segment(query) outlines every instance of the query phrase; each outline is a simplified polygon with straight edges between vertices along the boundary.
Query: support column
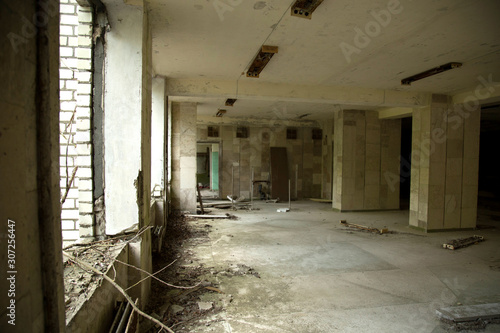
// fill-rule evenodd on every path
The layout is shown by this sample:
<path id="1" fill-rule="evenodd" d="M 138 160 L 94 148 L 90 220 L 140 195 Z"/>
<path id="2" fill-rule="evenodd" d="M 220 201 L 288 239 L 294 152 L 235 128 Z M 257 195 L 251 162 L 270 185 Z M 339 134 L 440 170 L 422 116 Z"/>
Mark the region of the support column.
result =
<path id="1" fill-rule="evenodd" d="M 148 54 L 147 21 L 143 7 L 127 6 L 117 6 L 113 9 L 120 13 L 114 16 L 121 18 L 115 22 L 110 22 L 113 27 L 107 36 L 106 72 L 105 76 L 106 80 L 104 135 L 105 151 L 105 194 L 106 216 L 106 233 L 111 236 L 136 225 L 142 226 L 148 222 L 149 210 L 151 156 L 151 94 L 150 88 L 151 76 L 148 72 Z"/>
<path id="2" fill-rule="evenodd" d="M 376 111 L 368 111 L 342 110 L 335 111 L 334 126 L 334 157 L 333 208 L 344 211 L 399 209 L 399 161 L 401 138 L 401 123 L 399 119 L 380 120 Z"/>
<path id="3" fill-rule="evenodd" d="M 65 332 L 65 314 L 61 226 L 61 195 L 59 181 L 59 21 L 59 2 L 38 1 L 2 2 L 0 30 L 2 37 L 0 43 L 0 82 L 4 83 L 0 94 L 0 189 L 0 236 L 0 260 L 3 269 L 0 285 L 2 292 L 0 299 L 0 332 Z M 7 292 L 15 286 L 15 293 Z M 15 259 L 11 251 L 15 249 Z"/>
<path id="4" fill-rule="evenodd" d="M 197 107 L 196 103 L 180 103 L 174 102 L 172 105 L 172 201 L 173 209 L 196 213 L 196 136 L 197 132 L 196 125 Z"/>
<path id="5" fill-rule="evenodd" d="M 332 163 L 333 159 L 332 152 L 332 146 L 333 142 L 332 138 L 333 132 L 333 120 L 327 121 L 322 124 L 323 135 L 322 154 L 322 178 L 321 187 L 322 185 L 321 198 L 324 199 L 332 199 L 332 187 L 333 189 L 332 180 L 333 169 Z M 295 175 L 295 169 L 294 169 L 292 179 Z"/>
<path id="6" fill-rule="evenodd" d="M 109 17 L 111 29 L 106 36 L 106 49 L 104 111 L 105 195 L 106 234 L 111 235 L 148 226 L 150 222 L 151 174 L 151 108 L 152 86 L 151 53 L 151 39 L 146 4 L 138 5 L 127 5 L 117 2 L 107 5 L 108 12 L 115 13 Z M 129 244 L 129 263 L 146 271 L 151 272 L 151 232 L 147 229 L 135 243 Z M 133 299 L 140 298 L 140 308 L 146 305 L 150 291 L 150 279 L 129 290 Z M 146 274 L 130 268 L 128 272 L 129 286 L 144 278 Z"/>
<path id="7" fill-rule="evenodd" d="M 155 195 L 156 197 L 160 193 L 155 193 L 165 188 L 164 172 L 165 158 L 164 154 L 165 136 L 166 101 L 165 92 L 165 78 L 153 78 L 152 95 L 152 104 L 151 153 L 151 188 L 154 189 Z"/>
<path id="8" fill-rule="evenodd" d="M 480 109 L 479 105 L 452 105 L 450 97 L 442 95 L 433 95 L 431 106 L 414 110 L 413 117 L 411 190 L 410 203 L 410 226 L 427 231 L 474 228 L 476 224 L 479 153 Z"/>
<path id="9" fill-rule="evenodd" d="M 165 184 L 166 168 L 166 152 L 167 131 L 166 127 L 167 113 L 167 107 L 165 91 L 165 78 L 154 78 L 152 84 L 152 103 L 151 107 L 152 111 L 151 132 L 151 188 L 153 205 L 151 208 L 151 219 L 154 224 L 158 226 L 165 226 L 167 222 L 168 212 L 165 210 L 167 197 Z M 163 237 L 163 228 L 156 250 L 161 250 L 161 240 Z"/>

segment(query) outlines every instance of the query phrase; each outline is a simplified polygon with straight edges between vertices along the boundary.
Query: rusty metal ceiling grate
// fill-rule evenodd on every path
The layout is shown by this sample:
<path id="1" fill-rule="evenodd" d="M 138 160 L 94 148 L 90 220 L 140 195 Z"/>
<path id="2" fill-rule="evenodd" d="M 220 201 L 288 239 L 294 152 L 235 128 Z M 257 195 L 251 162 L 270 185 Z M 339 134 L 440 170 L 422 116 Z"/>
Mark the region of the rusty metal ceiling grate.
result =
<path id="1" fill-rule="evenodd" d="M 291 10 L 291 15 L 294 16 L 309 19 L 311 19 L 312 14 L 316 9 L 323 1 L 324 0 L 298 0 L 292 5 Z"/>
<path id="2" fill-rule="evenodd" d="M 259 75 L 274 55 L 274 54 L 278 53 L 278 47 L 276 46 L 263 45 L 261 49 L 257 55 L 254 59 L 248 70 L 246 74 L 247 77 L 258 78 Z"/>
<path id="3" fill-rule="evenodd" d="M 218 109 L 217 114 L 216 112 L 216 117 L 221 117 L 225 114 L 226 114 L 227 111 L 224 109 Z"/>

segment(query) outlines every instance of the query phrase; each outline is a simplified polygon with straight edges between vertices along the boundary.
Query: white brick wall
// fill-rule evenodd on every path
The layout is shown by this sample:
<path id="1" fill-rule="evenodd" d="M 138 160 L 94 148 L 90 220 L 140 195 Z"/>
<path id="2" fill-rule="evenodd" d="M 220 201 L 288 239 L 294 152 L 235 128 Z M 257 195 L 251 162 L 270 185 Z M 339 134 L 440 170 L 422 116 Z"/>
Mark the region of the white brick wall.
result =
<path id="1" fill-rule="evenodd" d="M 75 0 L 70 0 L 69 3 L 60 6 L 61 15 L 60 26 L 60 56 L 61 60 L 60 65 L 60 134 L 60 155 L 61 167 L 60 171 L 61 179 L 61 197 L 66 192 L 67 176 L 71 177 L 72 172 L 76 165 L 76 143 L 75 139 L 76 129 L 76 89 L 78 81 L 76 80 L 77 68 L 70 68 L 70 63 L 76 60 L 76 50 L 72 47 L 68 45 L 69 38 L 74 37 L 78 37 L 78 27 L 75 23 L 75 17 L 77 24 L 78 18 L 76 11 L 77 5 Z M 69 191 L 65 202 L 62 207 L 61 215 L 64 245 L 67 245 L 68 241 L 73 241 L 77 239 L 77 226 L 79 217 L 78 206 L 79 206 L 77 182 L 73 182 Z M 66 157 L 66 150 L 68 153 Z"/>
<path id="2" fill-rule="evenodd" d="M 89 223 L 91 226 L 93 219 L 92 211 L 93 199 L 92 191 L 91 146 L 90 105 L 91 83 L 92 78 L 90 70 L 91 66 L 92 44 L 90 33 L 92 29 L 92 13 L 90 9 L 78 7 L 76 0 L 60 0 L 60 116 L 60 157 L 61 197 L 66 191 L 66 184 L 77 164 L 79 169 L 67 195 L 65 202 L 62 207 L 61 218 L 62 222 L 63 246 L 67 245 L 81 236 L 80 219 L 84 220 L 85 234 L 89 234 Z M 78 161 L 83 161 L 85 165 L 80 165 Z"/>

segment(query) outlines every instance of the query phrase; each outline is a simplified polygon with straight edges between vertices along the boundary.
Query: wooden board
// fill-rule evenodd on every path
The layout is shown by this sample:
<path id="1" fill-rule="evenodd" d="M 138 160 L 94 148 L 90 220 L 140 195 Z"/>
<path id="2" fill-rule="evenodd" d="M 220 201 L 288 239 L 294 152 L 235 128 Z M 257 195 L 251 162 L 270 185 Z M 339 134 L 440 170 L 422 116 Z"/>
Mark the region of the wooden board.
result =
<path id="1" fill-rule="evenodd" d="M 286 147 L 270 147 L 271 157 L 271 198 L 274 199 L 280 198 L 280 201 L 288 201 L 288 181 L 289 177 L 288 170 L 288 165 L 287 152 Z"/>
<path id="2" fill-rule="evenodd" d="M 453 250 L 461 248 L 470 246 L 471 245 L 476 244 L 485 240 L 484 237 L 475 235 L 471 237 L 458 239 L 450 241 L 447 243 L 443 244 L 443 248 Z"/>

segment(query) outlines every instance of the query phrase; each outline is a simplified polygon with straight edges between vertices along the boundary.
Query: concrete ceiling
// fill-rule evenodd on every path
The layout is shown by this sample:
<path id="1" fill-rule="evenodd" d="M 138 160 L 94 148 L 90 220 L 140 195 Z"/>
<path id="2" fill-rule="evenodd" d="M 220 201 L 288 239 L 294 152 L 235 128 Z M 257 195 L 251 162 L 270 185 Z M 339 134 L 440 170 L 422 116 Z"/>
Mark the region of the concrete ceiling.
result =
<path id="1" fill-rule="evenodd" d="M 424 92 L 453 94 L 474 89 L 478 84 L 478 76 L 498 78 L 500 74 L 500 0 L 418 0 L 399 0 L 400 6 L 391 7 L 395 0 L 324 0 L 309 20 L 290 16 L 290 7 L 295 0 L 150 0 L 149 5 L 153 40 L 153 65 L 156 73 L 180 82 L 198 80 L 200 85 L 215 86 L 222 81 L 233 87 L 211 95 L 202 93 L 200 89 L 189 89 L 185 83 L 183 93 L 171 95 L 171 100 L 187 99 L 200 102 L 200 114 L 214 114 L 227 97 L 238 97 L 230 116 L 253 117 L 269 117 L 276 108 L 286 109 L 290 118 L 295 118 L 303 114 L 312 113 L 311 119 L 319 119 L 330 113 L 336 105 L 343 108 L 404 106 L 398 102 L 384 104 L 363 99 L 337 99 L 336 95 L 324 103 L 318 99 L 303 97 L 299 102 L 278 93 L 261 98 L 257 95 L 238 95 L 238 88 L 247 85 L 273 84 L 276 89 L 307 86 L 312 91 L 329 89 L 333 92 L 348 88 L 384 92 L 384 103 L 387 92 L 405 92 L 407 96 Z M 245 77 L 244 73 L 262 45 L 279 46 L 279 52 L 271 60 L 258 79 Z M 414 83 L 410 86 L 400 86 L 401 79 L 449 62 L 463 62 L 462 67 Z M 374 13 L 388 13 L 388 8 L 395 8 L 389 18 L 385 17 L 384 24 L 377 23 Z M 363 45 L 355 41 L 359 30 L 369 34 Z M 347 57 L 343 49 L 355 50 Z"/>

